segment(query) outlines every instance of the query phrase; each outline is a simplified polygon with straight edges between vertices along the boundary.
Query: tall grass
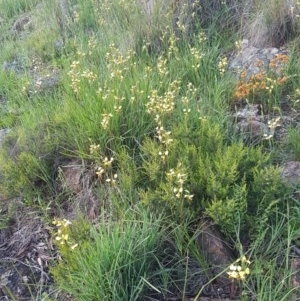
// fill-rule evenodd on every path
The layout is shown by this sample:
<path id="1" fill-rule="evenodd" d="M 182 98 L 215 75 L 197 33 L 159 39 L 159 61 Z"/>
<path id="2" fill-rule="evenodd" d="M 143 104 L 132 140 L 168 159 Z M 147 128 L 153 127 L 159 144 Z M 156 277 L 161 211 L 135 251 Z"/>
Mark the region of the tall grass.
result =
<path id="1" fill-rule="evenodd" d="M 298 271 L 294 266 L 294 260 L 298 258 L 292 251 L 293 245 L 293 241 L 298 235 L 298 226 L 295 227 L 295 223 L 298 218 L 298 214 L 294 214 L 295 209 L 288 204 L 286 215 L 276 211 L 272 226 L 269 226 L 257 236 L 256 241 L 254 241 L 250 250 L 252 259 L 251 270 L 252 275 L 247 283 L 246 291 L 250 299 L 266 301 L 270 300 L 297 300 L 299 296 L 298 292 L 299 288 L 292 279 L 296 279 Z M 296 212 L 300 211 L 296 208 Z"/>

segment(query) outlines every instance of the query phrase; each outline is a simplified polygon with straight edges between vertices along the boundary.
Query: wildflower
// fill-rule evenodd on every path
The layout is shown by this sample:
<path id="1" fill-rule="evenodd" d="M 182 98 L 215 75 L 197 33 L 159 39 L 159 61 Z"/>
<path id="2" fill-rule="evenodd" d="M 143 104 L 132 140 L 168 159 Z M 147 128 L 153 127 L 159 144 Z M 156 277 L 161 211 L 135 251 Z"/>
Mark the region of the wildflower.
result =
<path id="1" fill-rule="evenodd" d="M 264 134 L 263 136 L 263 140 L 269 140 L 273 138 L 273 135 L 271 134 L 267 135 L 269 134 Z"/>
<path id="2" fill-rule="evenodd" d="M 111 114 L 103 114 L 101 115 L 102 117 L 101 125 L 103 129 L 107 129 L 109 122 L 112 116 L 113 118 L 113 115 Z"/>
<path id="3" fill-rule="evenodd" d="M 269 121 L 268 122 L 268 127 L 272 130 L 274 131 L 276 127 L 280 126 L 281 125 L 280 120 L 282 118 L 278 117 Z"/>
<path id="4" fill-rule="evenodd" d="M 246 276 L 250 274 L 250 270 L 248 266 L 251 262 L 245 257 L 247 256 L 242 256 L 242 257 L 235 261 L 235 263 L 234 263 L 229 266 L 229 270 L 227 273 L 230 279 L 237 280 L 245 280 Z M 240 265 L 237 264 L 240 263 Z"/>
<path id="5" fill-rule="evenodd" d="M 67 219 L 59 220 L 60 219 L 56 219 L 51 223 L 53 224 L 58 228 L 54 236 L 55 240 L 60 243 L 58 244 L 61 245 L 65 245 L 70 246 L 70 244 L 72 241 L 72 239 L 70 243 L 69 231 L 69 225 L 73 224 Z M 72 250 L 78 246 L 78 244 L 74 244 L 70 247 Z"/>
<path id="6" fill-rule="evenodd" d="M 114 109 L 117 113 L 121 111 L 122 107 L 123 106 L 116 106 L 115 104 Z"/>
<path id="7" fill-rule="evenodd" d="M 173 140 L 174 139 L 170 138 L 171 133 L 170 131 L 166 131 L 163 126 L 161 126 L 156 128 L 157 136 L 156 136 L 161 143 L 165 145 L 169 145 Z"/>
<path id="8" fill-rule="evenodd" d="M 97 177 L 101 179 L 103 174 L 104 174 L 105 170 L 101 167 L 98 167 L 96 173 L 97 176 L 99 176 Z"/>
<path id="9" fill-rule="evenodd" d="M 168 173 L 166 173 L 166 174 L 168 178 L 173 178 L 175 176 L 175 172 L 174 169 L 170 169 Z"/>
<path id="10" fill-rule="evenodd" d="M 193 69 L 197 70 L 198 68 L 199 70 L 200 64 L 201 59 L 202 61 L 203 56 L 200 51 L 200 50 L 195 48 L 191 48 L 190 51 L 192 55 L 195 62 L 196 63 L 192 65 Z"/>
<path id="11" fill-rule="evenodd" d="M 191 109 L 186 109 L 184 107 L 183 111 L 183 114 L 186 115 L 191 112 Z"/>
<path id="12" fill-rule="evenodd" d="M 185 190 L 186 195 L 185 193 L 184 198 L 188 200 L 188 201 L 192 201 L 192 200 L 194 196 L 193 194 L 192 196 L 188 190 Z"/>
<path id="13" fill-rule="evenodd" d="M 81 77 L 88 79 L 88 81 L 89 83 L 93 83 L 97 78 L 97 77 L 92 71 L 86 70 L 81 73 Z"/>
<path id="14" fill-rule="evenodd" d="M 99 144 L 95 145 L 97 144 L 91 144 L 89 148 L 90 154 L 92 155 L 96 154 L 99 150 L 100 149 L 100 145 Z"/>
<path id="15" fill-rule="evenodd" d="M 167 149 L 166 151 L 162 152 L 163 151 L 159 151 L 159 153 L 158 153 L 161 158 L 163 162 L 165 162 L 167 157 L 169 153 Z"/>
<path id="16" fill-rule="evenodd" d="M 71 250 L 73 250 L 78 247 L 78 243 L 75 244 L 70 247 Z"/>
<path id="17" fill-rule="evenodd" d="M 228 61 L 227 57 L 223 57 L 219 62 L 218 64 L 218 68 L 221 75 L 225 75 L 224 74 L 226 70 L 227 64 L 228 66 Z"/>
<path id="18" fill-rule="evenodd" d="M 240 261 L 243 263 L 250 264 L 251 262 L 247 259 L 245 255 L 242 256 L 242 257 L 237 260 L 237 262 L 241 262 Z"/>
<path id="19" fill-rule="evenodd" d="M 109 160 L 108 157 L 105 157 L 103 160 L 103 165 L 106 167 L 111 167 L 112 163 L 114 159 L 112 156 Z"/>

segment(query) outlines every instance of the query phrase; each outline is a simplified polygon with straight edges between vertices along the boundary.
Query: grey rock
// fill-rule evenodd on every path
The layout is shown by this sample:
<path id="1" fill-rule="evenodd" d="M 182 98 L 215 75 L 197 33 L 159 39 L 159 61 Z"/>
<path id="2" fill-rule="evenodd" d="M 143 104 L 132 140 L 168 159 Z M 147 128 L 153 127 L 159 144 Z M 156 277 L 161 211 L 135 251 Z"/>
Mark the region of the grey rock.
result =
<path id="1" fill-rule="evenodd" d="M 28 14 L 24 14 L 20 16 L 19 16 L 12 26 L 11 30 L 16 33 L 20 33 L 20 32 L 24 31 L 31 21 L 30 16 Z"/>
<path id="2" fill-rule="evenodd" d="M 29 95 L 40 94 L 51 91 L 53 89 L 59 85 L 60 81 L 60 79 L 59 72 L 55 70 L 48 74 L 49 75 L 43 76 L 33 75 L 33 79 L 31 84 L 27 89 L 27 94 Z"/>
<path id="3" fill-rule="evenodd" d="M 245 39 L 240 42 L 240 46 L 241 46 L 239 51 L 234 51 L 229 59 L 229 70 L 231 70 L 239 75 L 242 70 L 246 70 L 246 79 L 249 80 L 251 76 L 256 74 L 263 70 L 268 71 L 270 61 L 274 58 L 279 54 L 288 54 L 288 51 L 284 49 L 279 49 L 274 47 L 262 48 L 255 47 L 249 44 L 249 40 Z M 261 64 L 259 67 L 257 64 L 258 60 Z"/>
<path id="4" fill-rule="evenodd" d="M 243 139 L 246 143 L 254 144 L 254 145 L 259 143 L 260 142 L 261 142 L 265 135 L 269 134 L 268 133 L 268 127 L 262 122 L 255 120 L 243 120 L 239 122 L 238 122 L 236 126 Z"/>
<path id="5" fill-rule="evenodd" d="M 300 182 L 300 162 L 298 161 L 289 161 L 285 163 L 281 166 L 282 173 L 281 171 L 281 174 L 282 180 L 287 184 L 292 186 Z"/>
<path id="6" fill-rule="evenodd" d="M 5 129 L 0 129 L 0 146 L 2 142 L 9 132 L 11 130 L 8 128 L 3 128 Z"/>
<path id="7" fill-rule="evenodd" d="M 15 57 L 10 61 L 4 61 L 2 66 L 5 71 L 8 72 L 16 72 L 14 73 L 19 74 L 23 72 L 24 72 L 25 69 L 23 61 L 19 57 Z"/>
<path id="8" fill-rule="evenodd" d="M 199 226 L 199 233 L 197 236 L 195 241 L 199 249 L 204 256 L 209 265 L 213 267 L 213 272 L 214 276 L 218 276 L 215 282 L 225 290 L 230 290 L 229 287 L 231 282 L 225 272 L 226 268 L 232 263 L 234 262 L 234 258 L 233 253 L 229 246 L 225 243 L 225 239 L 216 226 L 209 221 L 205 220 Z"/>
<path id="9" fill-rule="evenodd" d="M 261 109 L 260 105 L 254 104 L 248 104 L 243 108 L 239 109 L 236 113 L 235 117 L 238 122 L 242 121 L 243 120 L 252 120 L 261 121 Z"/>

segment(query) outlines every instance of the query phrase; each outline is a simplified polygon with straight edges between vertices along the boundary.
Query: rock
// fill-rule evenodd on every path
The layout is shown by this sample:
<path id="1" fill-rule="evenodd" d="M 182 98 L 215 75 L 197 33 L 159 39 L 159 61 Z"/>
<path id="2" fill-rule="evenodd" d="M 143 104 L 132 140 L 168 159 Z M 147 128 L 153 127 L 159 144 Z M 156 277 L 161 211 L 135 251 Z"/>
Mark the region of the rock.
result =
<path id="1" fill-rule="evenodd" d="M 245 120 L 253 120 L 260 121 L 261 119 L 261 111 L 262 109 L 260 105 L 254 104 L 247 104 L 246 106 L 240 109 L 236 112 L 235 117 L 238 123 L 239 122 Z"/>
<path id="2" fill-rule="evenodd" d="M 21 58 L 20 58 L 16 56 L 11 60 L 9 61 L 4 61 L 3 64 L 3 68 L 7 73 L 12 72 L 13 72 L 16 74 L 20 74 L 25 71 L 24 63 Z"/>
<path id="3" fill-rule="evenodd" d="M 239 132 L 243 139 L 246 143 L 255 144 L 253 145 L 257 144 L 262 141 L 265 135 L 268 135 L 268 127 L 262 122 L 255 120 L 250 120 L 252 119 L 248 120 L 243 120 L 237 123 L 236 125 Z"/>
<path id="4" fill-rule="evenodd" d="M 282 176 L 282 180 L 287 184 L 293 186 L 297 184 L 299 182 L 300 178 L 300 162 L 298 161 L 291 161 L 284 163 L 281 167 L 282 171 L 281 176 Z"/>
<path id="5" fill-rule="evenodd" d="M 71 35 L 70 22 L 71 19 L 72 21 L 72 10 L 76 10 L 70 6 L 70 2 L 66 0 L 58 0 L 58 8 L 57 8 L 55 13 L 57 22 L 59 26 L 61 37 L 64 43 L 67 36 Z"/>
<path id="6" fill-rule="evenodd" d="M 293 257 L 291 261 L 291 268 L 293 272 L 293 276 L 291 278 L 291 284 L 294 289 L 297 288 L 299 289 L 300 285 L 300 258 L 298 257 Z"/>
<path id="7" fill-rule="evenodd" d="M 233 71 L 239 75 L 241 71 L 246 71 L 246 80 L 248 80 L 254 75 L 262 71 L 268 71 L 270 61 L 280 54 L 283 55 L 289 55 L 288 51 L 284 48 L 280 49 L 274 47 L 262 48 L 255 47 L 249 44 L 249 40 L 245 39 L 240 42 L 240 49 L 232 53 L 229 59 L 229 70 Z M 278 62 L 278 68 L 279 72 L 283 64 Z"/>
<path id="8" fill-rule="evenodd" d="M 13 300 L 31 300 L 32 294 L 35 293 L 36 289 L 30 287 L 35 280 L 40 277 L 40 271 L 30 267 L 26 264 L 21 262 L 15 263 L 13 261 L 2 267 L 0 267 L 0 296 L 4 298 L 13 297 L 12 301 Z M 0 298 L 3 300 L 12 300 L 10 299 L 4 299 Z"/>
<path id="9" fill-rule="evenodd" d="M 42 76 L 37 73 L 32 72 L 32 81 L 30 85 L 26 88 L 26 93 L 30 96 L 36 94 L 42 94 L 50 91 L 56 87 L 60 84 L 60 79 L 59 72 L 56 70 L 50 70 L 48 75 Z"/>
<path id="10" fill-rule="evenodd" d="M 3 128 L 5 129 L 0 129 L 0 146 L 2 142 L 9 132 L 11 130 L 8 128 Z"/>
<path id="11" fill-rule="evenodd" d="M 62 54 L 65 46 L 65 44 L 62 38 L 61 39 L 57 39 L 54 44 L 54 46 L 55 54 L 59 56 L 60 55 Z"/>
<path id="12" fill-rule="evenodd" d="M 59 74 L 58 72 L 53 71 L 52 73 L 45 76 L 39 77 L 35 80 L 34 85 L 37 91 L 41 92 L 45 91 L 50 90 L 58 85 L 60 81 Z"/>
<path id="13" fill-rule="evenodd" d="M 20 33 L 20 32 L 24 31 L 31 21 L 30 16 L 28 14 L 24 14 L 20 16 L 19 16 L 12 26 L 11 30 L 16 33 Z"/>
<path id="14" fill-rule="evenodd" d="M 62 175 L 63 175 L 62 184 L 63 188 L 66 189 L 71 192 L 77 194 L 82 191 L 83 187 L 82 188 L 81 178 L 83 174 L 83 169 L 81 165 L 75 164 L 70 164 L 65 166 L 61 167 Z"/>
<path id="15" fill-rule="evenodd" d="M 225 271 L 234 261 L 233 253 L 229 246 L 227 245 L 223 236 L 220 232 L 217 227 L 210 222 L 205 220 L 200 224 L 199 229 L 199 233 L 196 238 L 196 243 L 208 263 L 212 268 L 213 273 L 213 277 L 217 277 L 215 282 L 217 287 L 222 289 L 225 294 L 230 293 L 230 288 L 231 282 L 228 276 Z"/>

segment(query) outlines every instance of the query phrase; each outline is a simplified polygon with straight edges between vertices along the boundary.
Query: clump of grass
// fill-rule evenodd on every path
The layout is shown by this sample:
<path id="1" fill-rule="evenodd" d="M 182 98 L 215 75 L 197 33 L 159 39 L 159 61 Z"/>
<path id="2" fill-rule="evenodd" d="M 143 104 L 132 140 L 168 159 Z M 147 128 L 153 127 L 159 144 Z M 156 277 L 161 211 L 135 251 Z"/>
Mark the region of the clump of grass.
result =
<path id="1" fill-rule="evenodd" d="M 299 23 L 296 16 L 299 14 L 299 5 L 297 1 L 273 0 L 268 0 L 266 1 L 245 1 L 245 10 L 242 19 L 241 34 L 242 32 L 243 37 L 248 38 L 252 45 L 262 47 L 267 47 L 269 46 L 278 47 L 282 45 L 290 39 L 296 36 L 299 29 Z"/>
<path id="2" fill-rule="evenodd" d="M 85 236 L 84 240 L 79 240 L 73 235 L 74 231 L 70 228 L 69 234 L 64 233 L 57 238 L 59 250 L 65 248 L 65 244 L 61 243 L 72 238 L 79 244 L 71 250 L 66 250 L 62 254 L 62 259 L 56 266 L 52 268 L 52 272 L 56 281 L 59 286 L 78 300 L 121 300 L 140 300 L 145 288 L 146 282 L 153 271 L 153 266 L 156 262 L 155 253 L 162 237 L 161 219 L 157 218 L 145 211 L 128 211 L 121 220 L 115 222 L 111 220 L 107 221 L 103 220 L 98 226 L 91 229 L 89 235 Z"/>
<path id="3" fill-rule="evenodd" d="M 293 158 L 297 160 L 299 160 L 300 158 L 300 148 L 299 131 L 299 127 L 294 127 L 296 128 L 289 128 L 287 138 L 288 145 L 292 153 Z"/>
<path id="4" fill-rule="evenodd" d="M 297 271 L 294 266 L 293 247 L 293 241 L 297 235 L 299 227 L 294 225 L 298 218 L 298 209 L 292 209 L 288 203 L 285 215 L 275 206 L 273 209 L 273 218 L 269 225 L 260 231 L 253 242 L 249 252 L 251 260 L 251 276 L 246 283 L 245 292 L 245 301 L 254 297 L 260 300 L 297 300 L 299 296 L 298 292 L 299 288 L 294 280 L 297 276 Z"/>

